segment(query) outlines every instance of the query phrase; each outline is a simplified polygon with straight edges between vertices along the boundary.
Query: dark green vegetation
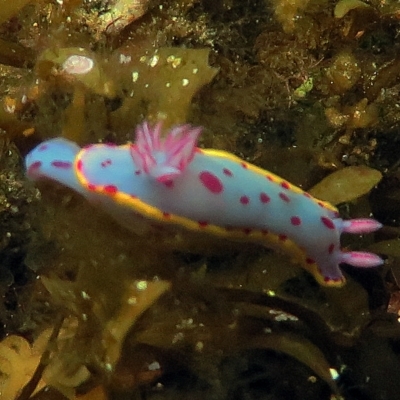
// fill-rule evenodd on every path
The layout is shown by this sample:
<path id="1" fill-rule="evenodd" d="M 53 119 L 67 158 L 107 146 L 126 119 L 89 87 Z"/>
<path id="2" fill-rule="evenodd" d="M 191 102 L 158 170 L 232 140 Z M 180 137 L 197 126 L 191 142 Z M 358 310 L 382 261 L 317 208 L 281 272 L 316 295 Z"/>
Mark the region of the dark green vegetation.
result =
<path id="1" fill-rule="evenodd" d="M 69 0 L 51 1 L 0 0 L 0 144 L 0 292 L 2 296 L 0 359 L 0 398 L 13 399 L 33 375 L 18 400 L 27 400 L 39 381 L 34 399 L 170 399 L 299 399 L 396 400 L 400 392 L 400 290 L 400 131 L 399 4 L 395 1 L 254 0 L 142 2 Z M 124 230 L 73 193 L 46 183 L 37 189 L 25 179 L 18 152 L 23 155 L 43 139 L 62 135 L 83 144 L 103 140 L 121 143 L 131 140 L 134 126 L 146 118 L 153 121 L 163 118 L 167 126 L 183 121 L 204 126 L 203 146 L 226 149 L 309 190 L 332 171 L 341 171 L 327 185 L 318 188 L 320 197 L 338 203 L 343 217 L 368 216 L 370 212 L 386 226 L 374 237 L 345 239 L 345 247 L 375 251 L 388 257 L 384 268 L 368 271 L 345 269 L 349 283 L 342 289 L 323 289 L 286 257 L 255 246 L 211 242 L 169 231 L 138 237 Z M 64 63 L 76 53 L 91 59 L 94 66 L 88 74 L 72 75 Z M 380 180 L 379 170 L 384 178 L 369 196 L 365 194 Z M 332 380 L 330 367 L 340 375 Z M 369 166 L 365 170 L 344 167 Z"/>

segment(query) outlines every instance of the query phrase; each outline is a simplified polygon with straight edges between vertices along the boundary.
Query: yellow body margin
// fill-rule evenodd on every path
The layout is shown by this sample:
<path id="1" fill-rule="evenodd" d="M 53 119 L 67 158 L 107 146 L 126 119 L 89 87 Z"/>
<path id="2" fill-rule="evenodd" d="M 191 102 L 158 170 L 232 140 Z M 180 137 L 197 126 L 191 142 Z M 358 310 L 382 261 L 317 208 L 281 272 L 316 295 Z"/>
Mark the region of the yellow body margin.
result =
<path id="1" fill-rule="evenodd" d="M 176 214 L 166 214 L 159 209 L 144 202 L 138 198 L 132 196 L 120 191 L 114 193 L 110 193 L 105 190 L 105 186 L 99 185 L 91 185 L 77 165 L 82 158 L 86 150 L 82 149 L 78 154 L 75 160 L 74 167 L 77 177 L 82 186 L 90 192 L 113 198 L 114 201 L 124 207 L 132 209 L 135 213 L 139 214 L 148 219 L 164 224 L 181 227 L 193 232 L 203 232 L 213 236 L 236 241 L 258 243 L 274 249 L 281 249 L 290 255 L 293 262 L 300 263 L 303 268 L 310 272 L 320 285 L 342 287 L 346 281 L 325 281 L 316 263 L 311 263 L 307 262 L 307 256 L 305 252 L 296 245 L 297 244 L 288 238 L 282 242 L 279 236 L 271 232 L 266 232 L 256 229 L 246 230 L 239 228 L 229 229 L 216 225 L 211 224 L 201 225 L 196 221 L 190 219 Z M 198 151 L 211 157 L 217 157 L 227 159 L 240 164 L 246 164 L 247 169 L 264 177 L 268 174 L 272 178 L 274 183 L 280 184 L 287 181 L 272 173 L 254 165 L 246 162 L 230 153 L 224 151 L 209 149 L 198 149 Z M 320 201 L 311 196 L 309 199 L 334 212 L 338 210 L 328 202 Z M 305 192 L 293 184 L 289 184 L 292 191 L 301 194 Z"/>

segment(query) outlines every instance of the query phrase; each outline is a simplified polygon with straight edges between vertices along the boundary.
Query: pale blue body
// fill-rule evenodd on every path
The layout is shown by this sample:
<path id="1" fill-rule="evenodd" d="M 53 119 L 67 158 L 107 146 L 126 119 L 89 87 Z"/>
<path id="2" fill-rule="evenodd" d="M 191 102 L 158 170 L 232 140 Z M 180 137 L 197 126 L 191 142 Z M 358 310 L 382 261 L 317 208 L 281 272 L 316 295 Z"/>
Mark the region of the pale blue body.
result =
<path id="1" fill-rule="evenodd" d="M 285 235 L 317 263 L 324 275 L 334 280 L 342 279 L 342 274 L 338 266 L 340 253 L 340 218 L 335 218 L 335 213 L 327 208 L 318 206 L 314 200 L 292 190 L 283 188 L 275 182 L 271 182 L 264 176 L 244 167 L 235 160 L 221 156 L 211 156 L 205 152 L 197 152 L 183 173 L 174 180 L 171 187 L 144 173 L 138 173 L 129 151 L 129 146 L 114 147 L 103 145 L 92 145 L 82 156 L 82 171 L 88 181 L 95 186 L 112 185 L 117 187 L 118 191 L 137 196 L 144 202 L 166 213 L 182 216 L 195 221 L 202 221 L 222 227 L 247 228 L 254 230 L 267 230 L 277 235 Z M 74 163 L 79 147 L 65 139 L 54 139 L 44 143 L 46 150 L 40 150 L 40 145 L 27 156 L 26 161 L 29 176 L 35 179 L 46 177 L 60 182 L 87 197 L 101 202 L 103 207 L 126 226 L 128 215 L 136 211 L 114 203 L 112 197 L 95 195 L 84 187 L 78 179 L 74 168 L 56 168 L 50 164 L 55 161 Z M 198 177 L 201 171 L 210 171 L 223 183 L 223 192 L 215 194 L 202 185 Z M 335 229 L 328 229 L 321 222 L 321 217 L 330 218 L 335 224 Z M 265 204 L 259 201 L 260 191 L 268 194 L 270 201 Z M 301 218 L 301 226 L 293 226 L 290 220 L 293 215 Z M 30 166 L 39 160 L 41 167 L 30 172 Z M 286 194 L 291 201 L 286 202 L 279 197 L 280 192 Z M 247 196 L 249 200 L 248 204 L 242 204 L 239 200 L 241 196 Z M 232 176 L 227 176 L 223 172 L 223 168 L 231 170 Z M 328 247 L 333 245 L 335 250 L 328 255 Z M 112 161 L 108 166 L 102 166 L 105 160 Z"/>
<path id="2" fill-rule="evenodd" d="M 32 150 L 25 158 L 25 165 L 28 176 L 32 179 L 48 178 L 57 181 L 85 196 L 86 191 L 79 182 L 73 168 L 66 169 L 56 168 L 50 164 L 55 160 L 69 162 L 72 166 L 75 160 L 75 158 L 81 149 L 77 144 L 62 138 L 55 138 L 42 143 Z M 31 170 L 31 166 L 38 162 L 42 163 L 41 164 L 40 168 Z M 45 149 L 42 147 L 48 147 Z"/>

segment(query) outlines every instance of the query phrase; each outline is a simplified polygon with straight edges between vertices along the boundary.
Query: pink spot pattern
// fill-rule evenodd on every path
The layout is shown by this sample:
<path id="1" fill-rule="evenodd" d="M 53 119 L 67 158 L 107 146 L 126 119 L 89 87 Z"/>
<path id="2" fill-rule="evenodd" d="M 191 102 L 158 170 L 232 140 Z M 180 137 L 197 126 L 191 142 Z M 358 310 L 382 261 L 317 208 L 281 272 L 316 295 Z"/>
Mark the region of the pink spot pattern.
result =
<path id="1" fill-rule="evenodd" d="M 54 160 L 56 161 L 52 161 L 51 164 L 53 167 L 63 169 L 68 169 L 72 167 L 72 166 L 71 162 L 66 161 L 62 161 Z"/>
<path id="2" fill-rule="evenodd" d="M 334 230 L 335 228 L 335 226 L 333 222 L 330 218 L 322 216 L 321 219 L 322 223 L 329 229 Z"/>
<path id="3" fill-rule="evenodd" d="M 229 176 L 227 177 L 232 177 L 233 175 L 232 171 L 226 168 L 224 168 L 223 171 L 224 175 Z"/>
<path id="4" fill-rule="evenodd" d="M 104 187 L 104 191 L 109 194 L 111 195 L 115 195 L 118 191 L 118 188 L 114 185 L 107 185 L 105 186 Z"/>
<path id="5" fill-rule="evenodd" d="M 112 164 L 112 163 L 111 159 L 107 159 L 103 161 L 102 160 L 101 165 L 103 168 L 108 166 Z"/>
<path id="6" fill-rule="evenodd" d="M 212 173 L 208 171 L 202 171 L 199 175 L 199 177 L 200 181 L 205 188 L 210 192 L 214 194 L 220 194 L 223 190 L 223 185 L 220 179 L 217 177 Z"/>
<path id="7" fill-rule="evenodd" d="M 83 166 L 82 160 L 78 160 L 76 166 L 77 170 L 80 172 L 82 172 Z"/>
<path id="8" fill-rule="evenodd" d="M 290 220 L 292 225 L 297 226 L 301 225 L 301 221 L 300 217 L 296 216 L 292 216 Z"/>
<path id="9" fill-rule="evenodd" d="M 37 170 L 38 169 L 42 166 L 42 162 L 40 161 L 36 161 L 29 166 L 29 171 Z"/>
<path id="10" fill-rule="evenodd" d="M 282 200 L 286 202 L 290 202 L 290 198 L 285 194 L 281 192 L 280 191 L 279 196 Z"/>
<path id="11" fill-rule="evenodd" d="M 250 201 L 249 197 L 244 195 L 245 196 L 241 196 L 240 199 L 240 203 L 244 205 L 246 205 L 250 203 Z"/>
<path id="12" fill-rule="evenodd" d="M 285 182 L 285 181 L 281 183 L 281 187 L 288 190 L 290 189 L 290 184 L 289 186 L 288 182 Z"/>
<path id="13" fill-rule="evenodd" d="M 41 168 L 42 164 L 42 162 L 40 161 L 35 161 L 29 166 L 27 171 L 28 175 L 32 175 L 32 176 Z"/>
<path id="14" fill-rule="evenodd" d="M 264 203 L 265 204 L 270 202 L 270 198 L 266 193 L 262 192 L 260 194 L 260 199 L 261 203 Z"/>

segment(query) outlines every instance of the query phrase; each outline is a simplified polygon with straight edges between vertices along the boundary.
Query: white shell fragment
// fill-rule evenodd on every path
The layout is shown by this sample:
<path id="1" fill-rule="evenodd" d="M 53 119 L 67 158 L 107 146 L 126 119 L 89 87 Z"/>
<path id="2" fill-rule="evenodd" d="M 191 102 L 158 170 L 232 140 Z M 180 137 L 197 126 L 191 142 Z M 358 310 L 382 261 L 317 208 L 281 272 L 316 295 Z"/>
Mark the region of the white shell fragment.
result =
<path id="1" fill-rule="evenodd" d="M 94 63 L 92 59 L 86 56 L 78 55 L 72 55 L 66 59 L 62 65 L 62 69 L 67 73 L 77 75 L 85 74 L 91 71 L 94 65 Z"/>

